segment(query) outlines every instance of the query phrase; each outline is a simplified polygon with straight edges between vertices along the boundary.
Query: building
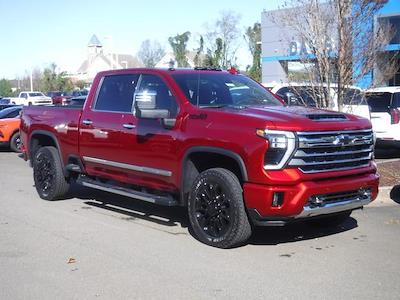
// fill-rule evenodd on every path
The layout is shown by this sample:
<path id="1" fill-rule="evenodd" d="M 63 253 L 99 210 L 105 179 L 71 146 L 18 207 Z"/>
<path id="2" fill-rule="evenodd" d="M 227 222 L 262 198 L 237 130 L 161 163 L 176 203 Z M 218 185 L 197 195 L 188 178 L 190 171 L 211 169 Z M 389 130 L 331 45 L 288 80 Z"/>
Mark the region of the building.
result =
<path id="1" fill-rule="evenodd" d="M 93 35 L 89 41 L 87 48 L 87 57 L 82 63 L 76 73 L 72 76 L 74 80 L 82 80 L 89 83 L 93 80 L 95 76 L 98 72 L 113 69 L 123 69 L 128 68 L 143 67 L 142 62 L 136 57 L 132 55 L 128 54 L 121 54 L 113 53 L 105 51 L 102 44 L 99 40 L 96 35 Z"/>
<path id="2" fill-rule="evenodd" d="M 288 76 L 294 74 L 301 79 L 301 73 L 305 71 L 305 66 L 302 58 L 307 57 L 311 65 L 313 62 L 313 55 L 307 45 L 303 44 L 296 35 L 294 29 L 281 27 L 275 20 L 279 20 L 289 10 L 294 11 L 302 8 L 295 8 L 293 9 L 283 9 L 268 11 L 263 11 L 261 16 L 262 52 L 261 63 L 262 61 L 262 82 L 267 85 L 271 86 L 281 82 L 288 82 Z M 396 29 L 396 34 L 390 42 L 380 54 L 392 55 L 400 52 L 400 0 L 389 0 L 389 1 L 372 22 L 388 21 Z M 376 80 L 380 79 L 380 71 L 378 63 L 371 74 L 356 84 L 363 87 L 367 87 Z M 334 57 L 336 41 L 335 33 L 327 37 L 326 50 L 332 53 L 332 57 Z M 400 85 L 400 68 L 398 72 L 392 79 L 386 81 L 385 85 Z M 357 73 L 356 68 L 352 72 Z"/>

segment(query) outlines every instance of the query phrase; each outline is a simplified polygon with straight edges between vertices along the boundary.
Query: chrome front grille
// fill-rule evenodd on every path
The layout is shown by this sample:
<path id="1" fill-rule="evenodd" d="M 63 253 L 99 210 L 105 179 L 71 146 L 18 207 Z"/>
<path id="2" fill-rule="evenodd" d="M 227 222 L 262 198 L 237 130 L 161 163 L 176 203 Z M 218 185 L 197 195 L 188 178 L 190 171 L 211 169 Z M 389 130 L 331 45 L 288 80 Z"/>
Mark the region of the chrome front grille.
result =
<path id="1" fill-rule="evenodd" d="M 289 162 L 289 166 L 294 167 L 298 167 L 303 173 L 313 173 L 333 171 L 344 170 L 359 168 L 368 166 L 373 157 L 373 134 L 372 130 L 359 130 L 355 131 L 306 132 L 297 132 L 298 143 L 294 154 Z"/>

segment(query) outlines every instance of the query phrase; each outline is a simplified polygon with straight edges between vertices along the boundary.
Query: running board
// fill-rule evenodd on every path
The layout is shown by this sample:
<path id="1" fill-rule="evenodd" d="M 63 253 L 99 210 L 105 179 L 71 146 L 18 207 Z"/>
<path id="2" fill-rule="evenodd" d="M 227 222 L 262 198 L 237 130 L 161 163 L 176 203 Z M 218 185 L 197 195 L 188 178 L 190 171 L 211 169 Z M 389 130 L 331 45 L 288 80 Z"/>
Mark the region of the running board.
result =
<path id="1" fill-rule="evenodd" d="M 156 204 L 166 206 L 175 206 L 179 203 L 171 196 L 163 196 L 137 191 L 135 190 L 100 182 L 92 179 L 81 176 L 79 176 L 76 182 L 84 186 L 116 194 Z"/>

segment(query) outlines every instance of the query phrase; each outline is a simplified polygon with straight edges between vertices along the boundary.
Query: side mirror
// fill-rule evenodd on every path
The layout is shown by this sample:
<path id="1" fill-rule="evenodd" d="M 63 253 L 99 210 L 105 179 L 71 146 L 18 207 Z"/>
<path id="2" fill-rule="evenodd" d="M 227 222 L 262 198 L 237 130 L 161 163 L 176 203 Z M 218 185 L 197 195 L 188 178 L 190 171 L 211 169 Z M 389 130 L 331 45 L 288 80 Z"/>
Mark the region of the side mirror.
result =
<path id="1" fill-rule="evenodd" d="M 169 118 L 170 112 L 166 109 L 156 109 L 156 103 L 157 91 L 143 91 L 135 94 L 135 116 L 139 118 L 150 119 L 164 119 Z"/>
<path id="2" fill-rule="evenodd" d="M 285 93 L 284 99 L 286 100 L 288 106 L 291 106 L 295 105 L 294 106 L 298 105 L 298 98 L 295 96 L 296 95 L 290 92 L 286 92 L 288 93 Z"/>

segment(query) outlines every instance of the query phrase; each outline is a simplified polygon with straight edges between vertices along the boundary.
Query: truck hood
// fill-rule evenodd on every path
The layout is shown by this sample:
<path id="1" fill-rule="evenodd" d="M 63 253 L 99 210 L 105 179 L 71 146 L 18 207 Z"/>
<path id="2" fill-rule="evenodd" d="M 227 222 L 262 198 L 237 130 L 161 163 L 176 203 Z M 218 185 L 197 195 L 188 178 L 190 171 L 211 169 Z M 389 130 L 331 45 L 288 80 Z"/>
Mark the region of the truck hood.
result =
<path id="1" fill-rule="evenodd" d="M 294 131 L 314 131 L 319 130 L 323 131 L 330 130 L 346 130 L 367 129 L 371 128 L 371 124 L 369 120 L 358 116 L 339 112 L 298 106 L 299 107 L 275 106 L 262 107 L 258 106 L 251 106 L 242 109 L 228 108 L 224 108 L 225 112 L 233 113 L 261 120 L 266 121 L 267 125 L 270 129 L 274 129 Z"/>

